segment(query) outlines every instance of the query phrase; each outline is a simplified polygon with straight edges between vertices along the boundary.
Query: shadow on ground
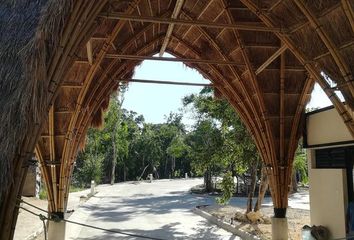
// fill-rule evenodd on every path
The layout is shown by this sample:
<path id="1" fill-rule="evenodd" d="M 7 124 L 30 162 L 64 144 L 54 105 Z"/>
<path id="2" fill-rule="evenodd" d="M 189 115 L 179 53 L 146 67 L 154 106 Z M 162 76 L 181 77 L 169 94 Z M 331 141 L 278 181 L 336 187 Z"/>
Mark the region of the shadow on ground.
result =
<path id="1" fill-rule="evenodd" d="M 207 239 L 214 240 L 225 239 L 225 236 L 221 236 L 215 233 L 217 229 L 216 227 L 205 224 L 200 224 L 194 229 L 195 233 L 191 235 L 188 235 L 174 228 L 181 223 L 176 222 L 162 226 L 160 229 L 150 230 L 129 229 L 125 229 L 124 232 L 131 233 L 138 235 L 159 239 L 169 240 L 174 239 L 178 240 L 187 239 Z M 109 240 L 114 239 L 129 240 L 138 240 L 147 239 L 147 238 L 127 236 L 124 236 L 120 234 L 111 233 L 107 233 L 98 232 L 97 235 L 93 236 L 89 238 L 78 238 L 78 240 Z M 233 240 L 238 239 L 236 236 L 230 236 L 229 240 Z M 110 229 L 116 231 L 121 231 L 118 229 Z"/>

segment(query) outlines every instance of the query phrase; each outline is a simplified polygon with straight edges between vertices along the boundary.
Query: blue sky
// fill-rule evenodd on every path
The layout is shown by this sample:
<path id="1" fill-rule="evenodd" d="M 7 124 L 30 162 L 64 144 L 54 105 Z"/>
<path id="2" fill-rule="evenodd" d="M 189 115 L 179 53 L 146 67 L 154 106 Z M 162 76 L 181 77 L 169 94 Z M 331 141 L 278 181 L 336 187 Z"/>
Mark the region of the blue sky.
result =
<path id="1" fill-rule="evenodd" d="M 128 90 L 125 95 L 123 107 L 129 110 L 132 110 L 144 116 L 146 122 L 153 123 L 161 123 L 165 121 L 165 116 L 169 115 L 170 112 L 178 112 L 182 107 L 182 98 L 193 93 L 198 93 L 203 87 L 170 85 L 164 85 L 137 83 L 130 83 Z M 145 61 L 135 69 L 135 74 L 133 78 L 154 80 L 175 81 L 201 83 L 211 83 L 205 79 L 195 70 L 187 67 L 181 63 L 173 62 L 151 61 Z M 320 87 L 316 84 L 314 89 L 309 107 L 323 107 L 331 105 L 331 103 Z M 192 116 L 187 114 L 183 120 L 185 124 L 189 125 L 193 123 Z M 173 57 L 170 55 L 165 53 L 164 57 Z"/>

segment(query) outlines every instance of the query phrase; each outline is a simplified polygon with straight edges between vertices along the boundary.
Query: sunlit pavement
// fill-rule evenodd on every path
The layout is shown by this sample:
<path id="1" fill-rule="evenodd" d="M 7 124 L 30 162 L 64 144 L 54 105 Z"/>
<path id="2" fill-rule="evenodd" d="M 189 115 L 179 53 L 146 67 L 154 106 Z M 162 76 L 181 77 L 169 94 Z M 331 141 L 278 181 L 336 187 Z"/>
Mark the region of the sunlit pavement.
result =
<path id="1" fill-rule="evenodd" d="M 214 204 L 214 197 L 208 197 L 192 194 L 188 192 L 191 187 L 202 183 L 202 179 L 189 179 L 187 180 L 160 180 L 149 183 L 146 182 L 137 184 L 131 183 L 122 183 L 111 186 L 105 185 L 99 187 L 99 192 L 81 207 L 76 210 L 71 216 L 69 220 L 75 221 L 99 227 L 116 231 L 122 231 L 139 235 L 164 239 L 241 239 L 209 223 L 203 218 L 195 214 L 191 211 L 195 206 L 205 204 Z M 76 226 L 68 223 L 67 228 L 67 239 L 144 239 L 137 237 L 125 236 L 120 234 L 110 233 L 100 230 Z"/>

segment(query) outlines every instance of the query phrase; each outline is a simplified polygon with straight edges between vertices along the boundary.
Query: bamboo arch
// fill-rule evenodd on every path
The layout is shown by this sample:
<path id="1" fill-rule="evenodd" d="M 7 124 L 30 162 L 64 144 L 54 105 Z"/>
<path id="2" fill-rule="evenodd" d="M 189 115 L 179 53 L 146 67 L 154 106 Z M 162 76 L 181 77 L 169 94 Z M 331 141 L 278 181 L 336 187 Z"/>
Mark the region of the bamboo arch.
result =
<path id="1" fill-rule="evenodd" d="M 354 122 L 347 109 L 354 106 L 353 87 L 353 64 L 348 57 L 353 55 L 353 39 L 346 34 L 335 34 L 323 23 L 333 16 L 340 17 L 343 30 L 350 29 L 353 37 L 353 5 L 347 0 L 336 3 L 320 0 L 306 3 L 301 0 L 269 1 L 262 3 L 252 0 L 244 0 L 229 2 L 223 0 L 201 1 L 186 1 L 180 10 L 174 9 L 175 1 L 155 1 L 143 0 L 121 1 L 91 1 L 80 0 L 73 2 L 65 0 L 50 1 L 45 4 L 33 3 L 33 9 L 45 9 L 37 20 L 31 44 L 26 43 L 27 53 L 24 62 L 18 61 L 19 66 L 26 69 L 23 80 L 41 88 L 32 95 L 16 101 L 30 103 L 26 109 L 31 109 L 21 123 L 16 122 L 17 116 L 10 111 L 10 117 L 2 119 L 6 127 L 16 123 L 27 130 L 16 135 L 16 141 L 11 139 L 4 128 L 0 128 L 0 135 L 6 139 L 6 146 L 0 144 L 0 149 L 7 153 L 5 162 L 11 159 L 12 169 L 7 176 L 14 179 L 9 183 L 2 179 L 6 187 L 3 192 L 0 213 L 1 239 L 12 239 L 11 226 L 15 226 L 17 213 L 12 214 L 27 170 L 22 167 L 34 150 L 41 164 L 49 195 L 49 207 L 51 212 L 65 212 L 72 166 L 88 127 L 97 124 L 108 102 L 107 96 L 118 87 L 117 79 L 130 78 L 134 69 L 144 58 L 165 49 L 180 59 L 195 59 L 200 61 L 184 63 L 190 67 L 195 68 L 204 76 L 212 81 L 216 87 L 235 108 L 251 133 L 266 165 L 270 176 L 273 201 L 278 217 L 284 217 L 287 206 L 287 197 L 294 154 L 299 137 L 302 114 L 315 81 L 319 83 L 340 113 L 350 132 L 354 135 Z M 342 103 L 321 74 L 322 70 L 335 79 L 338 88 L 344 95 L 347 106 Z M 319 39 L 319 46 L 312 46 L 317 54 L 310 53 L 299 39 L 299 32 L 306 37 Z M 4 9 L 12 9 L 14 13 L 23 11 L 24 4 L 10 8 L 6 5 Z M 135 55 L 135 61 L 121 58 L 122 54 Z M 281 14 L 288 13 L 290 8 L 293 18 L 281 18 Z M 179 19 L 168 18 L 178 10 Z M 9 145 L 17 146 L 17 150 L 8 150 Z M 50 14 L 55 10 L 60 9 L 57 15 Z M 172 31 L 167 34 L 172 22 Z M 4 100 L 5 106 L 11 105 Z"/>

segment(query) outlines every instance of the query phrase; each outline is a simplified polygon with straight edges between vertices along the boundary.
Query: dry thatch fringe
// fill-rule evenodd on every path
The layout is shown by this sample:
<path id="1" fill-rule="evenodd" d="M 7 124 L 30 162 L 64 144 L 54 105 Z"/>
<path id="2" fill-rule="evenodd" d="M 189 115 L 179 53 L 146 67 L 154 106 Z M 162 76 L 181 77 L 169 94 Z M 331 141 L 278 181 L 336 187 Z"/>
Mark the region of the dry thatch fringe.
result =
<path id="1" fill-rule="evenodd" d="M 34 128 L 36 124 L 41 124 L 43 117 L 48 107 L 48 89 L 49 83 L 46 75 L 49 61 L 58 47 L 61 34 L 65 21 L 71 10 L 72 2 L 68 0 L 40 0 L 36 1 L 30 0 L 14 0 L 0 3 L 0 18 L 1 22 L 12 23 L 0 25 L 1 36 L 0 37 L 0 60 L 2 64 L 0 68 L 0 122 L 2 123 L 0 129 L 0 153 L 0 169 L 1 173 L 0 180 L 0 200 L 3 193 L 12 182 L 13 166 L 13 161 L 23 150 L 21 146 L 25 140 L 26 136 L 32 136 Z"/>
<path id="2" fill-rule="evenodd" d="M 103 126 L 104 121 L 103 116 L 103 111 L 101 107 L 100 107 L 92 117 L 91 123 L 91 127 L 99 129 L 101 129 Z"/>

